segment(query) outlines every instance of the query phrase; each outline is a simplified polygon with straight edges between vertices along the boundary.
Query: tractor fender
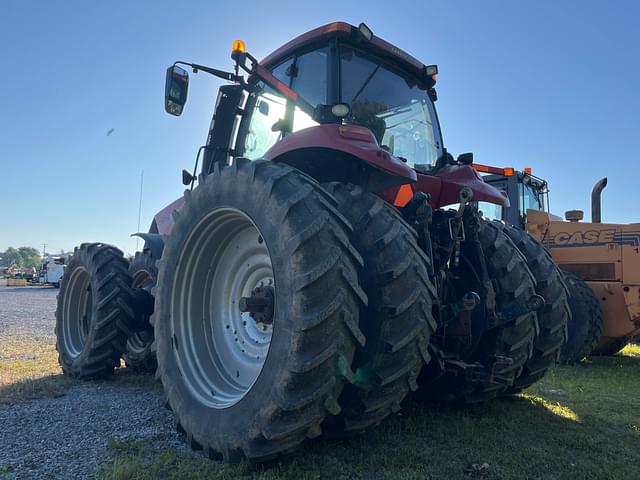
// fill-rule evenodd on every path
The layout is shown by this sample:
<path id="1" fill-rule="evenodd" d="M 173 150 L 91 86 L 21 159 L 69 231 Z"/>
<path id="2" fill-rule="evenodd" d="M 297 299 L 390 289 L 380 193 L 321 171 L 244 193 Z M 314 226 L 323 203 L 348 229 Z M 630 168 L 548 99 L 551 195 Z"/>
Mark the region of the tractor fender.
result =
<path id="1" fill-rule="evenodd" d="M 473 193 L 472 202 L 485 202 L 503 206 L 504 207 L 509 207 L 510 203 L 506 193 L 484 182 L 480 175 L 475 169 L 468 165 L 447 165 L 437 171 L 434 175 L 440 179 L 440 194 L 437 199 L 436 208 L 452 205 L 460 202 L 459 193 L 465 187 L 470 188 Z"/>
<path id="2" fill-rule="evenodd" d="M 417 182 L 416 172 L 400 159 L 380 147 L 372 131 L 365 127 L 335 124 L 320 124 L 287 135 L 264 154 L 263 159 L 288 164 L 312 177 L 320 183 L 335 181 L 356 184 L 368 191 L 377 191 L 400 185 Z"/>
<path id="3" fill-rule="evenodd" d="M 164 236 L 160 234 L 152 233 L 145 233 L 139 232 L 131 235 L 133 237 L 138 237 L 142 238 L 145 242 L 143 250 L 147 250 L 147 249 L 151 251 L 151 255 L 154 260 L 160 260 L 164 246 Z"/>
<path id="4" fill-rule="evenodd" d="M 508 207 L 510 204 L 507 194 L 484 182 L 476 170 L 466 165 L 447 165 L 428 175 L 418 173 L 417 184 L 397 186 L 377 193 L 381 198 L 397 207 L 403 207 L 409 203 L 415 192 L 421 192 L 429 194 L 431 198 L 430 203 L 433 208 L 441 208 L 448 205 L 460 203 L 460 191 L 467 186 L 473 193 L 472 202 L 487 202 Z"/>
<path id="5" fill-rule="evenodd" d="M 185 202 L 184 197 L 180 197 L 157 213 L 154 217 L 152 228 L 150 233 L 157 233 L 163 235 L 168 235 L 173 227 L 174 221 L 173 216 L 173 212 L 179 210 L 183 207 Z M 155 232 L 153 232 L 153 226 L 155 226 Z"/>

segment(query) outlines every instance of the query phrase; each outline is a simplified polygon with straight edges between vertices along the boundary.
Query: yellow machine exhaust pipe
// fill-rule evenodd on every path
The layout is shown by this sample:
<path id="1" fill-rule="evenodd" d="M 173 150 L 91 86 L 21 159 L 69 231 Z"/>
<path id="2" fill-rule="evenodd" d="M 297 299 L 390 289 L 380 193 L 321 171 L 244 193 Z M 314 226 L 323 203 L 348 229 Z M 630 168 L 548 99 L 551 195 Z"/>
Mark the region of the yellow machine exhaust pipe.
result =
<path id="1" fill-rule="evenodd" d="M 594 186 L 592 190 L 591 197 L 591 205 L 592 223 L 601 223 L 601 193 L 603 189 L 607 186 L 607 177 L 604 177 L 597 182 Z"/>

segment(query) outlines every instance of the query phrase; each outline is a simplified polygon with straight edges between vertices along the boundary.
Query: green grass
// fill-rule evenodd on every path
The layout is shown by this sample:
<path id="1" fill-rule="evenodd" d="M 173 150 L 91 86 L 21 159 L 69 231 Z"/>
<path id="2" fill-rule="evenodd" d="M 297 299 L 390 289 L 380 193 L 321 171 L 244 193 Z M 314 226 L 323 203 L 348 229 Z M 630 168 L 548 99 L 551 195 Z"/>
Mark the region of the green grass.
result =
<path id="1" fill-rule="evenodd" d="M 176 450 L 158 450 L 151 442 L 109 441 L 113 460 L 96 472 L 97 479 L 320 479 L 377 478 L 384 479 L 465 478 L 500 479 L 504 478 L 559 479 L 640 479 L 640 346 L 630 345 L 618 356 L 595 359 L 581 365 L 556 367 L 541 381 L 524 394 L 470 407 L 439 407 L 411 404 L 367 435 L 343 441 L 312 440 L 295 456 L 266 465 L 243 464 L 230 466 L 210 461 L 195 453 Z"/>

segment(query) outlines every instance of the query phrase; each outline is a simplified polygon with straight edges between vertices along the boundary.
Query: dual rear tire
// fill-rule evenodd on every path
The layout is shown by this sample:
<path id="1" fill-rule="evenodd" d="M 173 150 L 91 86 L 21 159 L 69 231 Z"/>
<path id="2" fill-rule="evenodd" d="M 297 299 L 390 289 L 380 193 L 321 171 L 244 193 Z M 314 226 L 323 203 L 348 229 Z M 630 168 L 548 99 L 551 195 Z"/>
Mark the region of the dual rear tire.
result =
<path id="1" fill-rule="evenodd" d="M 568 326 L 571 321 L 571 310 L 569 305 L 567 288 L 563 280 L 561 271 L 541 243 L 537 241 L 525 231 L 501 223 L 495 222 L 513 242 L 524 257 L 529 268 L 535 279 L 536 291 L 545 301 L 543 308 L 537 312 L 539 330 L 534 340 L 532 355 L 525 363 L 522 371 L 508 392 L 516 393 L 530 386 L 544 376 L 547 370 L 558 362 L 561 350 L 567 341 L 568 335 Z"/>
<path id="2" fill-rule="evenodd" d="M 233 461 L 245 458 L 262 461 L 293 450 L 306 439 L 323 433 L 331 437 L 351 436 L 376 425 L 399 408 L 403 399 L 416 388 L 419 371 L 429 358 L 428 343 L 435 326 L 432 310 L 436 295 L 427 273 L 428 259 L 418 247 L 416 236 L 395 210 L 376 197 L 356 187 L 327 184 L 327 190 L 290 167 L 270 162 L 246 162 L 241 160 L 202 179 L 194 192 L 186 191 L 185 206 L 175 217 L 175 225 L 164 249 L 158 280 L 156 310 L 152 318 L 155 327 L 159 375 L 180 429 L 193 449 L 203 449 L 210 457 Z M 264 308 L 264 288 L 271 288 L 274 303 Z M 257 311 L 241 311 L 250 304 L 261 306 Z M 216 296 L 226 285 L 225 298 Z M 254 339 L 253 332 L 263 333 Z"/>
<path id="3" fill-rule="evenodd" d="M 362 259 L 349 240 L 350 225 L 337 209 L 333 199 L 317 183 L 287 166 L 270 162 L 237 160 L 234 164 L 201 178 L 197 189 L 185 192 L 185 206 L 176 214 L 173 230 L 165 245 L 156 289 L 156 309 L 152 318 L 157 344 L 158 372 L 179 427 L 193 448 L 204 450 L 208 456 L 234 462 L 246 457 L 260 462 L 292 450 L 309 437 L 320 435 L 325 417 L 341 413 L 339 399 L 345 383 L 356 381 L 351 366 L 357 348 L 366 342 L 359 326 L 360 311 L 367 299 L 357 280 Z"/>

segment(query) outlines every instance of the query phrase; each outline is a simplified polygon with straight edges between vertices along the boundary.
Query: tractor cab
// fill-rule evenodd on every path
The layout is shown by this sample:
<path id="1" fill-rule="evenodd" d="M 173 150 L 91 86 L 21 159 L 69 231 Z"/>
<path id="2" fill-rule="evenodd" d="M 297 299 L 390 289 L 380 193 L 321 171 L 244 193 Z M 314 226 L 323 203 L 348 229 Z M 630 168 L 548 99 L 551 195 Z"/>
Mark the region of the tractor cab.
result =
<path id="1" fill-rule="evenodd" d="M 493 188 L 485 184 L 470 167 L 471 154 L 464 154 L 456 160 L 445 150 L 435 106 L 437 66 L 424 64 L 400 49 L 375 36 L 364 23 L 357 27 L 338 21 L 298 36 L 260 61 L 247 52 L 244 42 L 237 39 L 233 44 L 234 72 L 226 72 L 192 63 L 178 62 L 168 69 L 165 102 L 166 112 L 180 116 L 187 97 L 188 74 L 180 65 L 188 65 L 194 72 L 203 71 L 234 83 L 220 88 L 206 144 L 201 147 L 193 173 L 183 171 L 183 183 L 193 186 L 200 154 L 202 153 L 202 174 L 211 174 L 216 164 L 227 165 L 235 158 L 262 159 L 286 163 L 322 182 L 337 181 L 359 185 L 398 207 L 405 207 L 417 192 L 427 193 L 434 208 L 459 203 L 460 190 L 467 185 L 475 195 L 476 200 L 506 205 L 507 200 Z"/>
<path id="2" fill-rule="evenodd" d="M 203 154 L 202 173 L 211 173 L 216 162 L 226 164 L 236 157 L 282 161 L 308 173 L 319 181 L 358 179 L 365 188 L 373 191 L 416 181 L 414 169 L 425 171 L 433 170 L 445 154 L 434 102 L 437 65 L 426 66 L 408 54 L 376 37 L 365 24 L 355 27 L 342 22 L 336 22 L 300 35 L 259 62 L 247 51 L 243 41 L 235 40 L 231 56 L 236 61 L 234 72 L 226 72 L 191 63 L 178 62 L 168 69 L 165 102 L 166 112 L 179 116 L 187 99 L 188 74 L 180 65 L 188 65 L 194 72 L 203 71 L 235 83 L 220 88 L 206 145 L 201 148 Z M 289 140 L 274 153 L 273 148 L 301 131 L 311 127 L 317 128 L 304 136 L 304 142 Z M 184 180 L 192 184 L 195 175 L 185 175 Z M 304 155 L 292 152 L 303 147 Z M 361 145 L 344 146 L 344 141 Z M 240 75 L 241 71 L 248 73 L 247 79 Z"/>
<path id="3" fill-rule="evenodd" d="M 482 174 L 483 181 L 505 193 L 511 203 L 509 208 L 486 202 L 479 202 L 479 208 L 486 218 L 501 220 L 508 224 L 524 228 L 527 220 L 527 211 L 532 210 L 544 212 L 549 212 L 548 184 L 545 180 L 533 175 L 531 167 L 525 167 L 521 172 L 511 167 L 495 167 L 474 163 L 473 168 Z"/>

